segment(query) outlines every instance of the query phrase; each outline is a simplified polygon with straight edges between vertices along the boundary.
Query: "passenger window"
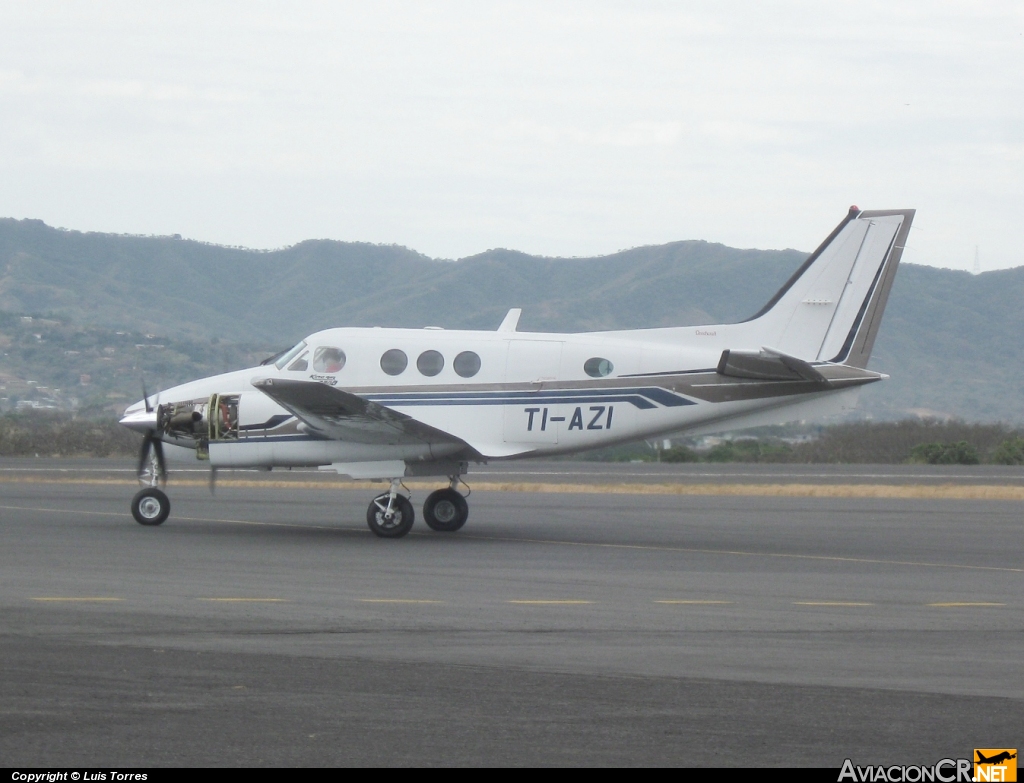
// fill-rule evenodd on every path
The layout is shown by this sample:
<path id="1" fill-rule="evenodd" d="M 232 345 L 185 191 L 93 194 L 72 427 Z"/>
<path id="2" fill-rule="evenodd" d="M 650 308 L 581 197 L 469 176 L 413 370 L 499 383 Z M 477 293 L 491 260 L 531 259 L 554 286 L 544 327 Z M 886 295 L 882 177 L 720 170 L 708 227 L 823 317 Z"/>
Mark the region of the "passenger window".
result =
<path id="1" fill-rule="evenodd" d="M 390 349 L 383 354 L 380 361 L 381 368 L 387 375 L 396 376 L 404 372 L 408 364 L 408 359 L 406 354 L 402 351 L 398 349 Z"/>
<path id="2" fill-rule="evenodd" d="M 588 376 L 597 378 L 609 375 L 614 369 L 612 362 L 606 359 L 598 357 L 594 357 L 587 360 L 584 364 L 584 370 Z"/>
<path id="3" fill-rule="evenodd" d="M 426 376 L 435 376 L 440 373 L 444 365 L 444 357 L 438 352 L 433 350 L 429 350 L 422 353 L 417 360 L 417 366 L 420 372 Z"/>
<path id="4" fill-rule="evenodd" d="M 346 358 L 345 354 L 341 349 L 333 347 L 322 346 L 315 349 L 313 363 L 313 368 L 315 372 L 326 373 L 337 373 L 343 368 L 346 362 Z"/>
<path id="5" fill-rule="evenodd" d="M 303 354 L 291 364 L 288 368 L 289 371 L 306 371 L 308 367 L 308 352 Z"/>
<path id="6" fill-rule="evenodd" d="M 456 373 L 461 377 L 468 378 L 476 375 L 479 371 L 481 367 L 481 359 L 475 352 L 469 351 L 465 351 L 458 354 L 453 361 L 453 367 Z"/>

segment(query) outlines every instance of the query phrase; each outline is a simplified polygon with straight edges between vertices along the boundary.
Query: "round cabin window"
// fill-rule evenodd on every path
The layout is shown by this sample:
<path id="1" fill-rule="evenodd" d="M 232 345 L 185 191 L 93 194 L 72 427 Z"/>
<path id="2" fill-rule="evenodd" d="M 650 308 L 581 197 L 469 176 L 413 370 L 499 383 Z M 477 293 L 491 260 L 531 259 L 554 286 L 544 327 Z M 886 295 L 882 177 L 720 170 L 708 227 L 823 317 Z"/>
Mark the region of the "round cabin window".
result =
<path id="1" fill-rule="evenodd" d="M 475 352 L 469 351 L 465 351 L 458 354 L 453 361 L 453 368 L 458 375 L 465 378 L 473 377 L 478 373 L 481 367 L 481 359 Z"/>
<path id="2" fill-rule="evenodd" d="M 417 363 L 417 367 L 422 374 L 426 376 L 435 376 L 439 374 L 443 368 L 444 364 L 444 357 L 438 352 L 433 350 L 429 350 L 422 353 L 418 358 Z"/>
<path id="3" fill-rule="evenodd" d="M 597 378 L 604 377 L 610 374 L 614 368 L 612 362 L 604 358 L 596 357 L 587 360 L 584 364 L 584 371 L 589 376 Z"/>
<path id="4" fill-rule="evenodd" d="M 404 372 L 408 365 L 408 359 L 406 354 L 402 351 L 398 349 L 390 349 L 383 354 L 380 361 L 380 366 L 385 373 L 392 376 L 396 376 Z"/>
<path id="5" fill-rule="evenodd" d="M 315 349 L 313 361 L 313 372 L 334 374 L 338 372 L 345 366 L 346 360 L 345 354 L 341 349 L 333 347 L 322 346 Z"/>

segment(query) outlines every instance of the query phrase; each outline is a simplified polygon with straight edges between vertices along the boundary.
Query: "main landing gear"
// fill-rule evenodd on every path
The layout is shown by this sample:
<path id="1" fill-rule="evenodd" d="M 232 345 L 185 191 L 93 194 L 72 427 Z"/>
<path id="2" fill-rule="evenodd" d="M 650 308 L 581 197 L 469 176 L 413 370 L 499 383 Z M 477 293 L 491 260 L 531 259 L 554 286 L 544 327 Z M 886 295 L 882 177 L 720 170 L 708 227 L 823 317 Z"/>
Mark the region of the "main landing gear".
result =
<path id="1" fill-rule="evenodd" d="M 394 479 L 388 492 L 382 494 L 372 499 L 367 512 L 367 523 L 372 533 L 383 538 L 399 538 L 408 534 L 414 524 L 415 514 L 412 504 L 406 496 L 398 493 L 403 484 L 400 479 Z M 468 504 L 465 497 L 455 489 L 461 481 L 460 476 L 453 476 L 449 487 L 437 490 L 428 495 L 423 507 L 424 520 L 430 529 L 440 532 L 454 532 L 462 528 L 468 518 Z"/>

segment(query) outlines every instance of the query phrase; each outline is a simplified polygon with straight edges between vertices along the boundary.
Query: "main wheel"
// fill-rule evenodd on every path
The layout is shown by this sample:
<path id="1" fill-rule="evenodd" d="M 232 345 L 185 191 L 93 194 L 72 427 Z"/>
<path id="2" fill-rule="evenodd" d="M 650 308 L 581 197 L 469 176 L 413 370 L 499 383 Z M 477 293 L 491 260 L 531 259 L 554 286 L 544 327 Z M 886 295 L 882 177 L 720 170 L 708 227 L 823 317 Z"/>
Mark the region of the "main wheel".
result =
<path id="1" fill-rule="evenodd" d="M 385 514 L 389 497 L 387 492 L 372 499 L 367 511 L 367 522 L 370 529 L 375 535 L 385 538 L 399 538 L 405 536 L 412 528 L 415 516 L 413 506 L 407 498 L 401 495 L 396 496 L 392 505 L 392 515 L 388 519 Z"/>
<path id="2" fill-rule="evenodd" d="M 161 524 L 168 518 L 170 511 L 170 502 L 166 494 L 158 488 L 150 487 L 140 490 L 134 497 L 131 504 L 132 515 L 139 524 L 146 526 L 156 526 Z"/>
<path id="3" fill-rule="evenodd" d="M 454 532 L 460 529 L 466 522 L 468 518 L 468 504 L 463 496 L 453 489 L 446 488 L 435 491 L 428 496 L 423 507 L 424 520 L 431 529 L 440 532 Z"/>

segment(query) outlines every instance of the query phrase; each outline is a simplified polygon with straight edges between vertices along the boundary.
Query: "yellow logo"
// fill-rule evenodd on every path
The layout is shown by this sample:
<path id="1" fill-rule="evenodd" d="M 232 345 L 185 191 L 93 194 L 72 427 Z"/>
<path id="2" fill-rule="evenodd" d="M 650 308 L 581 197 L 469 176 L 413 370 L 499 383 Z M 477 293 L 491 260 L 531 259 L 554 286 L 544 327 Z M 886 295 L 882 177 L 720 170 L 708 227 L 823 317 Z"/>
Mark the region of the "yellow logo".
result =
<path id="1" fill-rule="evenodd" d="M 973 780 L 979 783 L 1015 783 L 1017 779 L 1017 749 L 986 749 L 974 749 L 974 771 Z"/>

